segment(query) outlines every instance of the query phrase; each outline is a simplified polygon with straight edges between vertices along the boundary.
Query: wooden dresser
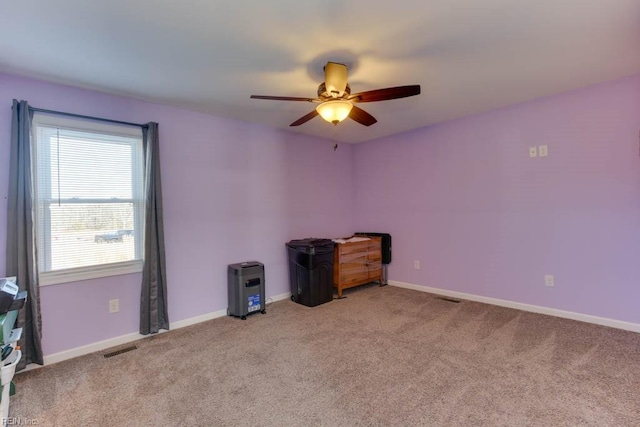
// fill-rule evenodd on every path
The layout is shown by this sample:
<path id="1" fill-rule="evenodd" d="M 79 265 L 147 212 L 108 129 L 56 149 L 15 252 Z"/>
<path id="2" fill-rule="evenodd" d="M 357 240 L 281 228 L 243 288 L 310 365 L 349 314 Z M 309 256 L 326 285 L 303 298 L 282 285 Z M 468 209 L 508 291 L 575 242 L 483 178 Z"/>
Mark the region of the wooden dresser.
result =
<path id="1" fill-rule="evenodd" d="M 372 237 L 365 239 L 360 238 L 354 239 L 359 241 L 348 242 L 344 243 L 336 243 L 334 251 L 334 285 L 337 289 L 339 298 L 341 298 L 343 289 L 345 289 L 376 281 L 382 282 L 381 247 L 381 237 Z"/>

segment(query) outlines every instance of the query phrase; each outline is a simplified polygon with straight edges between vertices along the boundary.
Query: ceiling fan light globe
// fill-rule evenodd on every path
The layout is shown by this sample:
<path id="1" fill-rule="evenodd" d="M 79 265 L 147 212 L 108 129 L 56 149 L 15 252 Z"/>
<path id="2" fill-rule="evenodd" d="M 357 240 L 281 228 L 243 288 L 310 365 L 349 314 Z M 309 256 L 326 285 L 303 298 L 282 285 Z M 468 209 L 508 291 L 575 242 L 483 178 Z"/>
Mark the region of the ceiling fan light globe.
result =
<path id="1" fill-rule="evenodd" d="M 332 100 L 321 103 L 317 106 L 316 110 L 325 121 L 336 124 L 347 118 L 353 106 L 351 102 L 344 100 Z"/>

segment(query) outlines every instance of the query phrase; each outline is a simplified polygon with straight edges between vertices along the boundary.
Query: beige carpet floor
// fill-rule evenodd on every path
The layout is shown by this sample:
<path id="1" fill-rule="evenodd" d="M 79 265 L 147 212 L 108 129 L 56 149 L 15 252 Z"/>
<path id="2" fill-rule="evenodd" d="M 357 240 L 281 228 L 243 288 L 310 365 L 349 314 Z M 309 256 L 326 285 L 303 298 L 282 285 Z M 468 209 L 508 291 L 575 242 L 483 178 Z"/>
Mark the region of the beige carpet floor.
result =
<path id="1" fill-rule="evenodd" d="M 286 300 L 270 304 L 266 315 L 254 314 L 244 321 L 228 316 L 138 341 L 139 349 L 107 359 L 99 352 L 15 376 L 17 391 L 11 402 L 11 416 L 23 420 L 35 420 L 38 426 L 350 426 L 364 425 L 433 426 L 640 426 L 640 334 L 472 302 L 451 303 L 429 294 L 389 286 L 366 286 L 346 291 L 347 298 L 310 308 Z"/>

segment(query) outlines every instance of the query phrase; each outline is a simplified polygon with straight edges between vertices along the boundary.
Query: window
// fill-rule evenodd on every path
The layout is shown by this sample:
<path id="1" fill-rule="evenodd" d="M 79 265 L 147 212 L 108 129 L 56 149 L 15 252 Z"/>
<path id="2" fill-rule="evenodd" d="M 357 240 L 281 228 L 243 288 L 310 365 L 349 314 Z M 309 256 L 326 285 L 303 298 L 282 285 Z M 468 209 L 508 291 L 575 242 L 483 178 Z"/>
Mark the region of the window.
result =
<path id="1" fill-rule="evenodd" d="M 33 120 L 36 241 L 41 285 L 65 282 L 142 271 L 142 244 L 144 212 L 142 129 L 132 126 L 108 124 L 100 122 L 36 113 Z"/>

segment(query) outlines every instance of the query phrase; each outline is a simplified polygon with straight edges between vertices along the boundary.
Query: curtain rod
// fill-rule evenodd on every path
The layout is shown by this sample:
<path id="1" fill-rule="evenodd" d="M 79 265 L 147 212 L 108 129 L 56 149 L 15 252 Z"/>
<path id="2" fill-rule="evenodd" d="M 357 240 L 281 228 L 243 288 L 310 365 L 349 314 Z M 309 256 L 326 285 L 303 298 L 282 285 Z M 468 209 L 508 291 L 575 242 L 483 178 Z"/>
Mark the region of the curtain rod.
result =
<path id="1" fill-rule="evenodd" d="M 37 108 L 32 107 L 28 106 L 29 110 L 33 112 L 38 112 L 50 114 L 60 115 L 77 118 L 93 120 L 111 123 L 138 127 L 147 129 L 148 125 L 122 121 L 102 118 L 71 113 L 57 111 Z"/>

